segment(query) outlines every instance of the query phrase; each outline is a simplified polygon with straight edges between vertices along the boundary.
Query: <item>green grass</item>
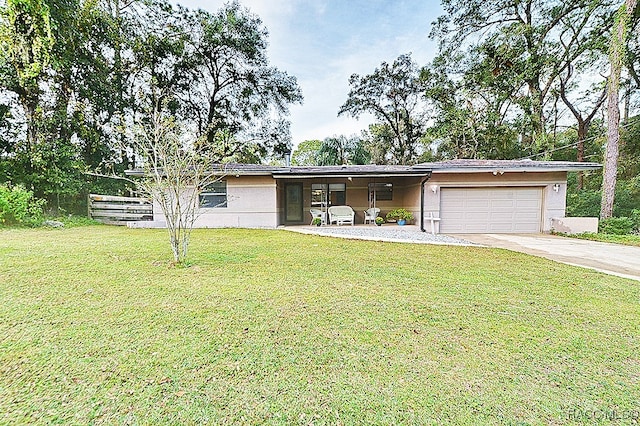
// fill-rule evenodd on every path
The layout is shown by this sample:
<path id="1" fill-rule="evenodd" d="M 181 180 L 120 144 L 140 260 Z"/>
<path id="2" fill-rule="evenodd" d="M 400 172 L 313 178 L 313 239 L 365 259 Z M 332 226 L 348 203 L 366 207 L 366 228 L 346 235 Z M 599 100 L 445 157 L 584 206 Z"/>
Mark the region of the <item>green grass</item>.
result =
<path id="1" fill-rule="evenodd" d="M 640 235 L 616 235 L 612 234 L 590 233 L 581 233 L 583 234 L 563 235 L 566 236 L 581 239 L 604 242 L 621 244 L 625 245 L 636 246 L 640 246 Z"/>
<path id="2" fill-rule="evenodd" d="M 0 232 L 0 424 L 204 424 L 592 424 L 609 412 L 625 418 L 615 424 L 631 423 L 640 408 L 640 286 L 635 282 L 504 250 L 353 241 L 275 231 L 239 230 L 194 230 L 189 268 L 170 267 L 166 231 L 100 227 L 53 230 L 10 230 Z"/>

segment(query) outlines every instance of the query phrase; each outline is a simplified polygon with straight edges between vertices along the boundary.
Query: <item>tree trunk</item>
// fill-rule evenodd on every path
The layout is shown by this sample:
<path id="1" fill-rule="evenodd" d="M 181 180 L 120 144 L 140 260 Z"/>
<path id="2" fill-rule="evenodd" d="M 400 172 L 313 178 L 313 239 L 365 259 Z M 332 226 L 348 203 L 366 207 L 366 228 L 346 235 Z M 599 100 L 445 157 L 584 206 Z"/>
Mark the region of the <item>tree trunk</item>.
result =
<path id="1" fill-rule="evenodd" d="M 36 97 L 36 100 L 30 99 L 23 100 L 23 108 L 25 112 L 26 124 L 26 136 L 25 147 L 23 155 L 25 156 L 23 165 L 24 167 L 24 177 L 28 186 L 28 189 L 33 190 L 37 197 L 42 198 L 43 194 L 36 191 L 34 183 L 35 178 L 34 173 L 34 151 L 38 142 L 38 126 L 40 119 L 38 115 L 38 105 L 39 101 Z"/>
<path id="2" fill-rule="evenodd" d="M 623 111 L 622 122 L 623 124 L 627 122 L 629 118 L 630 106 L 630 100 L 632 92 L 632 88 L 631 85 L 633 84 L 631 79 L 629 78 L 626 83 L 625 88 L 625 92 L 623 96 L 623 106 L 624 104 Z"/>
<path id="3" fill-rule="evenodd" d="M 617 163 L 619 152 L 619 123 L 620 113 L 618 103 L 618 95 L 617 88 L 613 82 L 613 71 L 611 77 L 609 84 L 608 105 L 608 123 L 607 140 L 603 174 L 602 197 L 600 217 L 604 219 L 611 217 L 613 212 L 613 206 L 615 194 L 615 188 L 617 177 Z"/>
<path id="4" fill-rule="evenodd" d="M 549 148 L 545 127 L 541 95 L 541 91 L 538 85 L 537 81 L 530 81 L 529 85 L 531 105 L 531 112 L 532 136 L 532 141 L 536 146 L 545 150 Z"/>
<path id="5" fill-rule="evenodd" d="M 588 130 L 589 124 L 584 122 L 580 120 L 578 123 L 577 136 L 578 134 L 577 153 L 577 162 L 584 162 L 585 156 L 585 142 Z M 581 171 L 579 171 L 577 177 L 577 190 L 579 191 L 584 188 L 584 173 Z"/>
<path id="6" fill-rule="evenodd" d="M 625 54 L 625 47 L 628 23 L 637 5 L 637 0 L 626 0 L 619 10 L 616 18 L 616 22 L 613 31 L 609 56 L 611 68 L 611 74 L 609 78 L 607 99 L 608 105 L 608 126 L 603 177 L 601 210 L 600 215 L 601 219 L 611 218 L 613 212 L 617 175 L 617 165 L 619 153 L 619 142 L 620 136 L 619 131 L 620 121 L 619 94 L 621 70 Z"/>

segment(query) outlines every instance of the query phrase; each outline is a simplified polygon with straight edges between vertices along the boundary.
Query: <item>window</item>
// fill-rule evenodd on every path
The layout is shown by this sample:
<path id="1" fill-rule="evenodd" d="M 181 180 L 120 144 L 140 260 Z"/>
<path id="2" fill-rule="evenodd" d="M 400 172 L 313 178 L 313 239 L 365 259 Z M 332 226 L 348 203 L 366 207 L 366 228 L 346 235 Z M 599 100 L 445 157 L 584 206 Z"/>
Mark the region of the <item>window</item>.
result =
<path id="1" fill-rule="evenodd" d="M 393 183 L 369 183 L 369 194 L 370 200 L 383 201 L 393 201 Z"/>
<path id="2" fill-rule="evenodd" d="M 336 205 L 346 205 L 346 184 L 342 183 L 337 184 L 312 184 L 311 199 L 311 206 L 321 208 Z"/>
<path id="3" fill-rule="evenodd" d="M 211 184 L 207 185 L 201 193 L 199 199 L 201 208 L 223 208 L 227 207 L 227 182 L 224 180 L 218 181 Z"/>

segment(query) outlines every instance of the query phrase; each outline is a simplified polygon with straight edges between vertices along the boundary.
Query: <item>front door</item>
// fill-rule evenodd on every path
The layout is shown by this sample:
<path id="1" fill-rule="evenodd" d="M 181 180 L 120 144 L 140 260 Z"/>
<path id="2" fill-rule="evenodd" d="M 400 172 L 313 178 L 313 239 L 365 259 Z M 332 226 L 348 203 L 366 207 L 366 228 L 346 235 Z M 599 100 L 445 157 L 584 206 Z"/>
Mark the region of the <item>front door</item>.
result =
<path id="1" fill-rule="evenodd" d="M 303 220 L 303 187 L 302 183 L 287 183 L 285 186 L 285 222 L 289 223 L 302 222 Z"/>

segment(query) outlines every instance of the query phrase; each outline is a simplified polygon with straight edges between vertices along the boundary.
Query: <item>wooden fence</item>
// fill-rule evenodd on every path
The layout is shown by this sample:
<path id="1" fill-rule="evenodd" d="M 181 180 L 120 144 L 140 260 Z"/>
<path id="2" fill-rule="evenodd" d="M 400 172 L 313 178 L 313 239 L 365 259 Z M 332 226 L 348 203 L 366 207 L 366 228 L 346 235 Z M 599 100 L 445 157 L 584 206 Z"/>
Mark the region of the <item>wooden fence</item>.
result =
<path id="1" fill-rule="evenodd" d="M 89 218 L 110 224 L 118 224 L 123 225 L 130 221 L 153 221 L 153 206 L 150 200 L 145 198 L 126 197 L 116 196 L 89 194 L 88 205 L 88 212 Z"/>

